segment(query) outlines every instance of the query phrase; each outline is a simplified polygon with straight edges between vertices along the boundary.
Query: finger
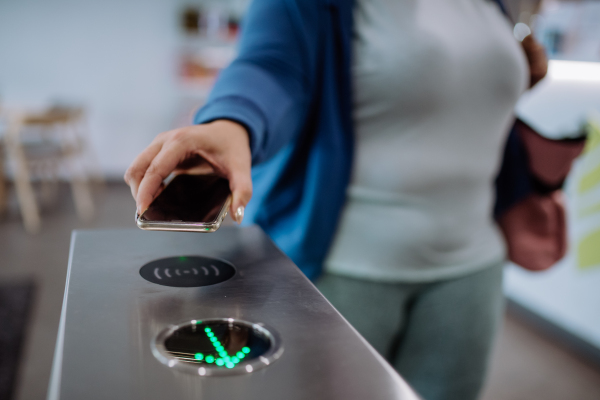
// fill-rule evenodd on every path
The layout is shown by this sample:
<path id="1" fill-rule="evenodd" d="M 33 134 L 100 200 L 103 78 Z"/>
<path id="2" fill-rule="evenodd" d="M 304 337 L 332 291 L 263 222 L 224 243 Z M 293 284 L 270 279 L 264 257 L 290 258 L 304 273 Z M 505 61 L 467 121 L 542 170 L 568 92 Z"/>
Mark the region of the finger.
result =
<path id="1" fill-rule="evenodd" d="M 230 187 L 232 193 L 231 214 L 232 218 L 239 224 L 242 222 L 244 215 L 245 208 L 252 196 L 252 183 L 250 169 L 250 161 L 246 163 L 237 163 L 229 175 Z"/>
<path id="2" fill-rule="evenodd" d="M 141 181 L 152 161 L 161 150 L 163 143 L 162 141 L 155 141 L 136 157 L 126 172 L 124 178 L 125 181 L 130 187 L 133 198 L 137 198 L 138 189 Z"/>
<path id="3" fill-rule="evenodd" d="M 183 173 L 193 175 L 205 175 L 210 174 L 215 172 L 214 168 L 209 162 L 197 155 L 190 158 L 195 161 L 192 162 L 188 162 L 188 159 L 185 160 L 178 165 L 175 170 L 176 173 Z"/>
<path id="4" fill-rule="evenodd" d="M 172 141 L 163 145 L 160 151 L 152 161 L 148 167 L 140 183 L 136 198 L 137 207 L 140 214 L 144 212 L 149 206 L 156 196 L 163 181 L 170 173 L 174 171 L 176 167 L 186 155 L 186 150 L 181 142 L 177 141 Z"/>
<path id="5" fill-rule="evenodd" d="M 532 87 L 542 79 L 544 78 L 547 73 L 548 63 L 544 48 L 535 38 L 533 35 L 528 35 L 523 39 L 522 44 L 524 50 L 527 57 L 530 71 L 530 87 Z"/>
<path id="6" fill-rule="evenodd" d="M 231 214 L 233 219 L 240 225 L 244 217 L 245 209 L 252 196 L 252 187 L 251 178 L 242 182 L 238 180 L 233 183 L 230 180 L 230 186 L 232 189 L 232 193 Z"/>
<path id="7" fill-rule="evenodd" d="M 521 42 L 523 47 L 528 48 L 531 44 L 532 43 L 534 38 L 532 38 L 534 37 L 530 34 L 523 38 Z"/>

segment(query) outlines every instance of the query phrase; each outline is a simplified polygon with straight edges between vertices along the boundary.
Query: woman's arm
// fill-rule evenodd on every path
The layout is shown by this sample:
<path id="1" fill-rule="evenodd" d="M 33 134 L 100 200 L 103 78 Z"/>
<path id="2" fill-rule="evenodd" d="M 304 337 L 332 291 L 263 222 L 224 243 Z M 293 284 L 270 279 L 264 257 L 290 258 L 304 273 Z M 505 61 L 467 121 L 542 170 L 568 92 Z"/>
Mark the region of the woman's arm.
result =
<path id="1" fill-rule="evenodd" d="M 216 171 L 228 179 L 233 196 L 231 215 L 239 222 L 252 193 L 250 165 L 268 159 L 286 144 L 294 140 L 301 131 L 311 100 L 317 73 L 316 59 L 318 45 L 319 21 L 324 2 L 317 0 L 254 0 L 245 17 L 240 44 L 239 55 L 233 63 L 221 73 L 207 103 L 197 114 L 195 120 L 196 125 L 162 133 L 134 161 L 125 175 L 125 181 L 130 185 L 139 213 L 143 212 L 157 195 L 163 180 L 185 160 L 200 156 L 211 164 Z"/>
<path id="2" fill-rule="evenodd" d="M 249 132 L 253 163 L 259 163 L 272 156 L 286 144 L 293 140 L 301 130 L 311 101 L 317 74 L 316 57 L 321 1 L 277 0 L 255 0 L 244 18 L 238 56 L 231 65 L 222 72 L 206 104 L 196 115 L 195 123 L 203 123 L 218 119 L 229 119 L 244 125 Z"/>

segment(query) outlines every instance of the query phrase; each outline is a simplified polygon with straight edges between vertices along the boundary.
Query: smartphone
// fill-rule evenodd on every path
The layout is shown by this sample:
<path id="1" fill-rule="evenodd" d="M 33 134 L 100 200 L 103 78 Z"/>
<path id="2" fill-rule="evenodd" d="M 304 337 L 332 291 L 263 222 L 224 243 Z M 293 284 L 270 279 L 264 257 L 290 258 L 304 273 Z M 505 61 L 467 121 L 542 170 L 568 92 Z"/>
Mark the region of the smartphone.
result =
<path id="1" fill-rule="evenodd" d="M 137 226 L 142 229 L 149 230 L 184 231 L 203 232 L 214 232 L 219 228 L 227 213 L 231 200 L 231 194 L 228 180 L 214 174 L 197 175 L 185 174 L 180 174 L 167 181 L 164 189 L 154 200 L 147 210 L 141 215 L 136 215 Z"/>

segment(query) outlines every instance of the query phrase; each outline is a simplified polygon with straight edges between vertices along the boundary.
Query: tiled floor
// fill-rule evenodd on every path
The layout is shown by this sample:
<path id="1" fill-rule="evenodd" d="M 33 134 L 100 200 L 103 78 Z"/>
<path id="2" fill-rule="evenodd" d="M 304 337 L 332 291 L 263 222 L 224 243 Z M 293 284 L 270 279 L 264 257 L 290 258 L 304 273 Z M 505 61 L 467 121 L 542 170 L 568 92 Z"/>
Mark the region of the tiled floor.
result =
<path id="1" fill-rule="evenodd" d="M 19 400 L 45 400 L 53 355 L 66 275 L 70 230 L 78 228 L 104 228 L 133 227 L 134 204 L 127 187 L 119 184 L 109 184 L 97 197 L 99 208 L 97 218 L 93 223 L 86 225 L 78 221 L 73 212 L 73 206 L 67 190 L 61 190 L 62 202 L 44 212 L 42 232 L 36 236 L 25 234 L 15 209 L 0 222 L 0 280 L 5 281 L 30 277 L 34 278 L 39 286 L 21 369 L 17 396 Z M 498 341 L 488 384 L 481 400 L 585 400 L 600 399 L 600 368 L 589 365 L 530 328 L 518 319 L 507 317 Z"/>

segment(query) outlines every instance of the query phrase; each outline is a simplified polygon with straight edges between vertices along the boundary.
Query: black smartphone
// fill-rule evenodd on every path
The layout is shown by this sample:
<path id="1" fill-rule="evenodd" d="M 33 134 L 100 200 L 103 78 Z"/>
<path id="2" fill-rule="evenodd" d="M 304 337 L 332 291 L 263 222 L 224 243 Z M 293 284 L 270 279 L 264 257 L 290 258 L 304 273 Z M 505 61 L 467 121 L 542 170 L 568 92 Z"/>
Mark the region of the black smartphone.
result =
<path id="1" fill-rule="evenodd" d="M 227 213 L 231 200 L 231 194 L 228 180 L 214 174 L 197 175 L 181 174 L 173 177 L 144 213 L 136 218 L 137 226 L 142 229 L 151 230 L 185 231 L 214 232 L 219 228 Z"/>

